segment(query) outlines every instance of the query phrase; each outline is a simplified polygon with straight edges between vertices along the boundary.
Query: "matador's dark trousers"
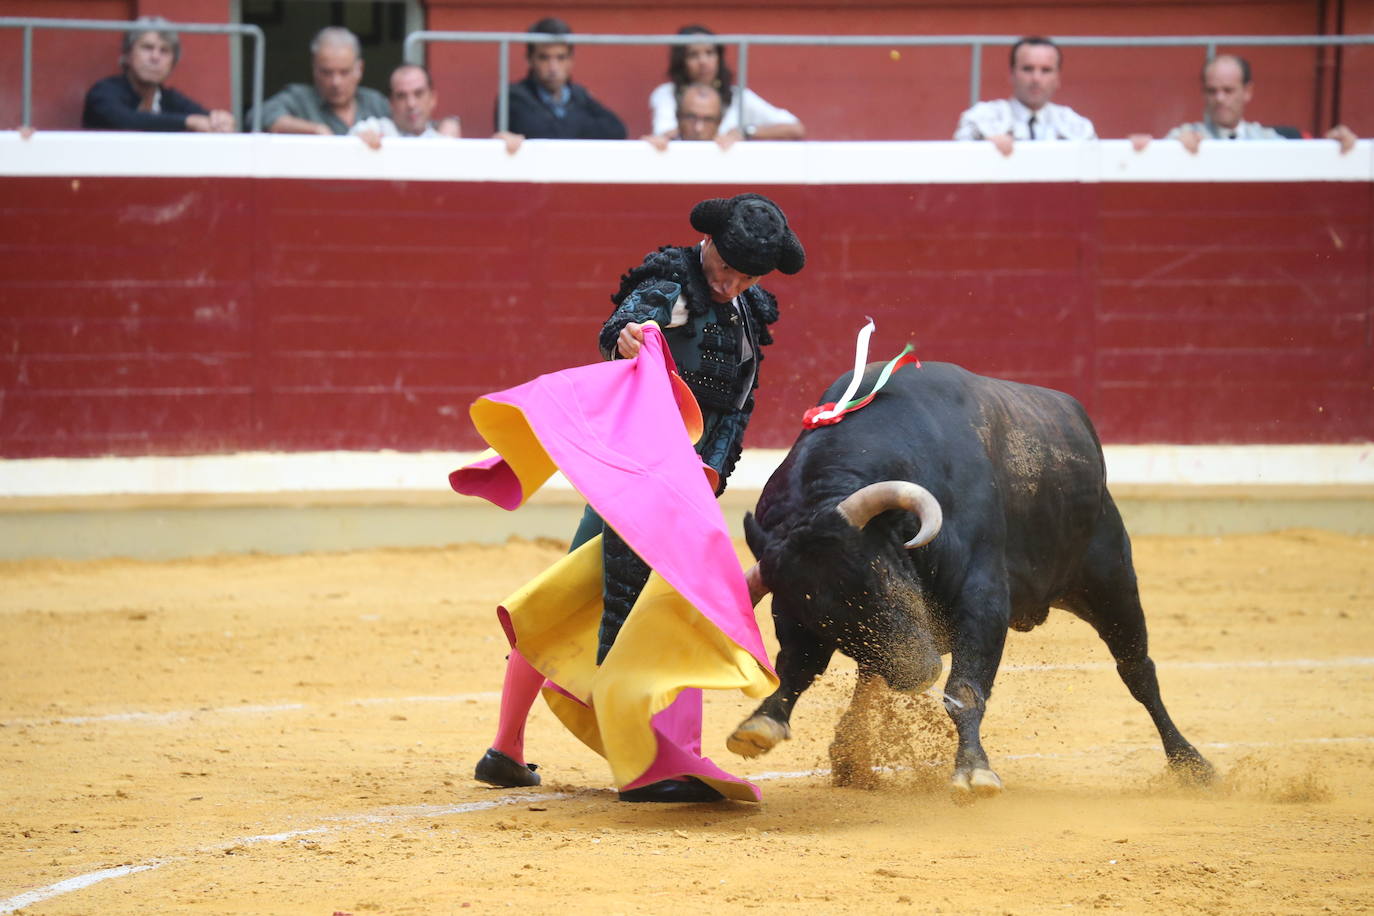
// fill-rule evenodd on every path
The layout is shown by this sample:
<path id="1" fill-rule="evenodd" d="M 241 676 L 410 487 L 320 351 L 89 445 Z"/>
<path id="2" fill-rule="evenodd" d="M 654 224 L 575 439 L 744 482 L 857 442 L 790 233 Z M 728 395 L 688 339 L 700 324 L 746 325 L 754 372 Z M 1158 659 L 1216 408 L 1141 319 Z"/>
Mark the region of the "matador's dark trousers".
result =
<path id="1" fill-rule="evenodd" d="M 651 570 L 612 529 L 588 505 L 571 543 L 570 552 L 599 534 L 603 534 L 603 613 L 599 631 L 597 665 L 601 664 L 627 618 L 630 611 L 647 581 Z"/>

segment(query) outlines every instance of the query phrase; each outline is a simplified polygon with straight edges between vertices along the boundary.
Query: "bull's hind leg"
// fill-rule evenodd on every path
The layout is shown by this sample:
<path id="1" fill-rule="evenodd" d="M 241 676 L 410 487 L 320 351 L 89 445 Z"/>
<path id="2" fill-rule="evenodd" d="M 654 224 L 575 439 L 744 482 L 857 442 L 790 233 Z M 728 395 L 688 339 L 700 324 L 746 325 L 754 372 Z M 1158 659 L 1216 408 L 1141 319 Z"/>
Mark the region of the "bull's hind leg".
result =
<path id="1" fill-rule="evenodd" d="M 1108 498 L 1102 521 L 1089 549 L 1084 568 L 1080 591 L 1070 597 L 1068 604 L 1073 611 L 1093 626 L 1111 651 L 1118 673 L 1134 698 L 1147 709 L 1158 731 L 1170 766 L 1181 778 L 1202 783 L 1209 782 L 1214 774 L 1213 768 L 1175 726 L 1162 701 L 1155 666 L 1148 653 L 1148 634 L 1132 560 L 1130 542 L 1114 505 Z"/>
<path id="2" fill-rule="evenodd" d="M 834 652 L 834 647 L 818 639 L 794 621 L 774 614 L 775 630 L 780 646 L 776 666 L 780 683 L 778 689 L 763 701 L 751 716 L 740 724 L 726 741 L 727 749 L 740 756 L 753 757 L 766 753 L 779 743 L 791 737 L 790 716 L 798 698 L 827 667 Z"/>

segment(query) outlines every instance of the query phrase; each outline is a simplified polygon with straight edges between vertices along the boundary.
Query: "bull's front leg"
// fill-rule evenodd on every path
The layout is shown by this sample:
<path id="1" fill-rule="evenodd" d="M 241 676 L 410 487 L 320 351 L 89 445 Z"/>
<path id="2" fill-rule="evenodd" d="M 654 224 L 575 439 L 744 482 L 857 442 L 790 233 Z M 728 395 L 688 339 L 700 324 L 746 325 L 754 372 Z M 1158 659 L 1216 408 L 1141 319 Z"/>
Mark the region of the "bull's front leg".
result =
<path id="1" fill-rule="evenodd" d="M 792 620 L 774 614 L 775 630 L 780 646 L 776 666 L 780 683 L 778 689 L 763 701 L 750 717 L 743 721 L 728 738 L 726 744 L 729 751 L 744 757 L 755 757 L 767 752 L 779 743 L 791 737 L 790 718 L 797 699 L 827 667 L 834 652 L 834 646 L 819 639 Z"/>
<path id="2" fill-rule="evenodd" d="M 999 794 L 1003 788 L 1001 780 L 991 767 L 981 741 L 980 730 L 987 703 L 1003 651 L 1009 621 L 1009 608 L 1004 589 L 981 595 L 976 603 L 957 616 L 951 656 L 951 670 L 945 687 L 944 705 L 956 728 L 958 741 L 951 787 L 956 801 L 966 802 L 978 797 L 990 797 Z"/>

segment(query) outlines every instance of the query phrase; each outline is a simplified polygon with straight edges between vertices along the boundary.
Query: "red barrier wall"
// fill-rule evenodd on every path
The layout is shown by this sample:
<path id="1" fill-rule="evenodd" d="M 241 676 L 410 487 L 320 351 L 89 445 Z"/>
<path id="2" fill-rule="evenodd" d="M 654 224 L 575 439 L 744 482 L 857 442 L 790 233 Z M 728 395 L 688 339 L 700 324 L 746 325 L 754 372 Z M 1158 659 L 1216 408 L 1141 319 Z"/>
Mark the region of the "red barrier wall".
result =
<path id="1" fill-rule="evenodd" d="M 200 178 L 9 178 L 4 179 L 0 258 L 0 455 L 7 457 L 183 454 L 245 450 L 477 449 L 465 409 L 476 395 L 596 357 L 594 338 L 620 274 L 654 244 L 694 242 L 685 214 L 700 196 L 744 189 L 665 186 Z M 1352 442 L 1374 440 L 1374 363 L 1370 183 L 1315 182 L 1242 184 L 988 184 L 761 187 L 783 205 L 807 246 L 809 265 L 799 276 L 768 278 L 784 309 L 763 373 L 765 393 L 748 445 L 785 448 L 795 436 L 801 411 L 851 362 L 854 335 L 866 314 L 877 318 L 876 359 L 914 338 L 921 358 L 955 361 L 981 372 L 1062 388 L 1083 399 L 1107 442 L 1238 443 Z"/>

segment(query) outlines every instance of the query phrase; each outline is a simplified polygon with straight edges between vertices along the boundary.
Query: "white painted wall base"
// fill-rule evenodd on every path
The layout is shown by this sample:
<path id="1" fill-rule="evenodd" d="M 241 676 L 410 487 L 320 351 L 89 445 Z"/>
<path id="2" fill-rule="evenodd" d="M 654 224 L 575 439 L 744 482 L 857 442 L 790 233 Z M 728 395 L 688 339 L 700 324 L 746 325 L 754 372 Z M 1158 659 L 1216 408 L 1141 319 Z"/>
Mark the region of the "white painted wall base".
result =
<path id="1" fill-rule="evenodd" d="M 476 455 L 380 453 L 250 454 L 172 458 L 41 459 L 0 461 L 0 560 L 48 557 L 75 559 L 120 556 L 160 559 L 221 553 L 339 551 L 387 547 L 425 547 L 467 542 L 500 543 L 511 537 L 569 539 L 582 510 L 582 499 L 558 476 L 521 509 L 511 513 L 447 489 L 447 473 Z M 1374 535 L 1374 445 L 1233 447 L 1119 446 L 1106 449 L 1112 491 L 1132 534 L 1215 535 L 1309 527 Z M 725 517 L 738 537 L 743 517 L 784 452 L 747 451 L 721 502 Z"/>
<path id="2" fill-rule="evenodd" d="M 360 501 L 356 494 L 369 494 L 382 502 L 431 495 L 445 499 L 462 499 L 448 489 L 447 473 L 477 458 L 476 453 L 405 453 L 383 452 L 250 453 L 178 457 L 0 460 L 0 500 L 18 509 L 18 500 L 108 497 L 158 498 L 180 496 L 226 497 L 249 495 L 290 500 L 310 493 L 312 502 L 331 492 L 352 503 Z M 1105 447 L 1109 481 L 1114 492 L 1125 488 L 1198 487 L 1252 488 L 1299 487 L 1374 488 L 1374 443 L 1347 445 L 1205 446 L 1141 445 Z M 785 455 L 782 450 L 746 450 L 730 482 L 732 490 L 759 490 Z M 571 491 L 566 480 L 557 474 L 545 487 L 552 493 Z"/>

